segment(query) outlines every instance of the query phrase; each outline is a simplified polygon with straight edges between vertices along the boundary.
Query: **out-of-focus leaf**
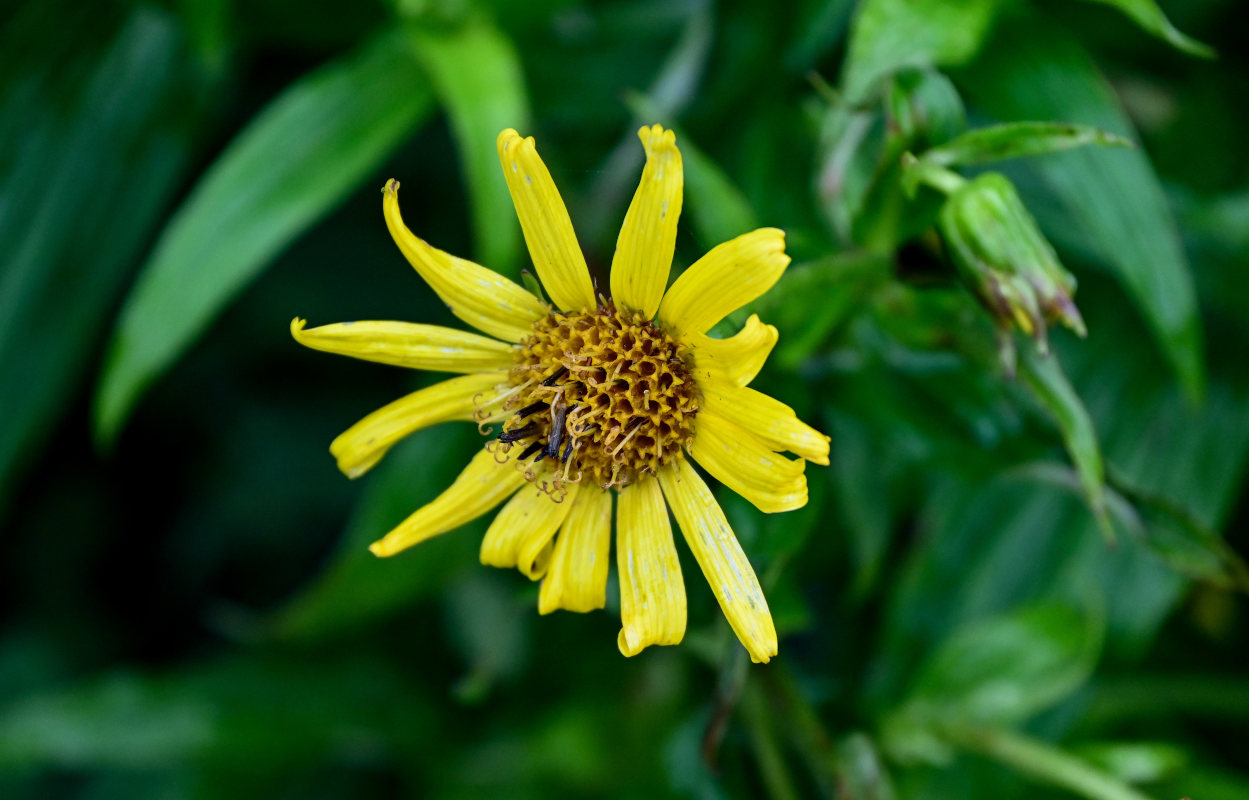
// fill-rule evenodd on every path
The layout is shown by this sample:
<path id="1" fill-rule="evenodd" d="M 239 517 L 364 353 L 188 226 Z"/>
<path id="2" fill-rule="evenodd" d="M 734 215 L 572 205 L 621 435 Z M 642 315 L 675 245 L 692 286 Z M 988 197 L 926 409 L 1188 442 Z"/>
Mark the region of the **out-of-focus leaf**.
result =
<path id="1" fill-rule="evenodd" d="M 1152 783 L 1170 778 L 1187 766 L 1189 759 L 1185 751 L 1175 745 L 1159 742 L 1097 742 L 1083 745 L 1076 750 L 1076 755 L 1106 772 L 1128 783 Z"/>
<path id="2" fill-rule="evenodd" d="M 1099 614 L 1062 605 L 1032 606 L 1009 615 L 967 625 L 941 644 L 929 661 L 920 668 L 905 703 L 936 721 L 1018 723 L 1061 700 L 1085 682 L 1099 656 L 1104 623 Z"/>
<path id="3" fill-rule="evenodd" d="M 1120 537 L 1117 547 L 1107 548 L 1086 508 L 1049 486 L 1028 487 L 971 472 L 961 476 L 952 465 L 974 463 L 968 454 L 955 459 L 940 458 L 928 473 L 929 486 L 918 512 L 919 530 L 890 586 L 891 594 L 883 628 L 883 644 L 865 694 L 879 705 L 898 695 L 910 669 L 906 665 L 949 634 L 960 620 L 999 613 L 1022 604 L 1080 596 L 1101 595 L 1108 616 L 1107 644 L 1119 658 L 1137 655 L 1151 644 L 1161 624 L 1180 597 L 1186 582 L 1133 537 Z M 1159 371 L 1157 358 L 1149 349 L 1122 345 L 1146 334 L 1128 305 L 1112 301 L 1120 295 L 1104 282 L 1091 283 L 1090 328 L 1099 333 L 1071 348 L 1057 340 L 1065 368 L 1096 427 L 1105 461 L 1136 491 L 1163 497 L 1211 530 L 1218 530 L 1232 513 L 1249 451 L 1249 390 L 1238 361 L 1214 360 L 1217 378 L 1202 409 L 1187 403 L 1168 371 Z M 859 402 L 856 413 L 876 425 L 899 427 L 895 419 L 912 419 L 915 413 L 899 416 L 888 403 L 878 402 L 887 418 L 878 422 L 871 403 Z M 941 443 L 936 434 L 907 431 L 917 453 Z"/>
<path id="4" fill-rule="evenodd" d="M 1065 444 L 1079 475 L 1084 495 L 1104 535 L 1111 541 L 1114 535 L 1107 509 L 1105 495 L 1105 470 L 1095 428 L 1083 403 L 1069 382 L 1056 354 L 1041 356 L 1033 352 L 1031 348 L 1025 348 L 1020 362 L 1019 377 L 1059 426 Z"/>
<path id="5" fill-rule="evenodd" d="M 778 365 L 786 369 L 792 369 L 818 349 L 832 332 L 861 309 L 872 292 L 889 279 L 891 264 L 887 257 L 871 252 L 849 251 L 808 263 L 791 266 L 772 290 L 753 304 L 750 309 L 782 331 L 774 357 Z"/>
<path id="6" fill-rule="evenodd" d="M 371 484 L 359 503 L 336 554 L 315 581 L 287 604 L 272 621 L 271 634 L 279 639 L 312 640 L 336 636 L 385 616 L 437 591 L 457 575 L 466 563 L 472 563 L 481 540 L 467 529 L 449 532 L 397 556 L 381 559 L 368 552 L 368 545 L 446 488 L 471 457 L 474 436 L 466 427 L 445 425 L 417 433 L 392 450 L 367 479 Z"/>
<path id="7" fill-rule="evenodd" d="M 1133 502 L 1140 516 L 1140 524 L 1132 530 L 1156 556 L 1179 573 L 1224 589 L 1235 589 L 1249 593 L 1249 567 L 1238 553 L 1214 531 L 1208 528 L 1190 514 L 1164 498 L 1155 495 L 1134 491 L 1121 485 L 1120 489 Z"/>
<path id="8" fill-rule="evenodd" d="M 1184 771 L 1163 785 L 1151 788 L 1155 797 L 1167 797 L 1200 798 L 1200 800 L 1242 800 L 1249 795 L 1249 778 L 1243 773 L 1207 765 L 1200 765 Z"/>
<path id="9" fill-rule="evenodd" d="M 889 493 L 889 481 L 896 477 L 897 461 L 895 449 L 876 441 L 860 420 L 849 414 L 828 414 L 831 419 L 830 435 L 837 447 L 828 473 L 835 492 L 835 509 L 845 520 L 854 577 L 852 595 L 861 599 L 877 580 L 892 536 L 896 512 Z"/>
<path id="10" fill-rule="evenodd" d="M 1132 147 L 1133 142 L 1120 136 L 1088 126 L 1054 122 L 1019 122 L 993 125 L 968 131 L 941 145 L 926 151 L 920 156 L 923 160 L 944 166 L 972 165 L 1071 149 L 1088 145 Z"/>
<path id="11" fill-rule="evenodd" d="M 907 68 L 895 74 L 889 82 L 887 95 L 876 109 L 851 105 L 839 99 L 833 101 L 821 122 L 819 149 L 822 161 L 816 185 L 823 209 L 839 238 L 873 252 L 890 255 L 905 241 L 918 235 L 930 227 L 941 197 L 935 192 L 926 192 L 918 198 L 904 193 L 899 179 L 902 172 L 901 157 L 908 151 L 919 151 L 946 141 L 966 126 L 961 100 L 948 78 L 930 69 Z"/>
<path id="12" fill-rule="evenodd" d="M 645 159 L 637 137 L 638 127 L 666 120 L 675 120 L 697 93 L 711 49 L 714 26 L 713 7 L 709 4 L 691 3 L 680 37 L 667 55 L 657 74 L 645 92 L 647 117 L 636 117 L 628 123 L 625 133 L 604 162 L 599 175 L 589 189 L 588 197 L 594 199 L 579 217 L 581 235 L 592 242 L 609 240 L 614 248 L 616 230 L 621 222 L 620 210 L 637 185 L 639 166 Z M 648 10 L 652 15 L 658 9 L 652 8 Z"/>
<path id="13" fill-rule="evenodd" d="M 1175 28 L 1154 0 L 1090 0 L 1117 8 L 1139 25 L 1142 29 L 1186 53 L 1203 58 L 1213 58 L 1216 54 L 1212 48 L 1188 36 Z"/>
<path id="14" fill-rule="evenodd" d="M 29 696 L 0 711 L 0 769 L 50 767 L 143 769 L 190 763 L 253 768 L 260 758 L 268 764 L 310 763 L 382 755 L 397 748 L 407 751 L 428 735 L 427 712 L 419 690 L 384 662 L 367 657 L 275 659 L 251 654 L 161 675 L 116 672 L 70 688 Z"/>
<path id="15" fill-rule="evenodd" d="M 999 0 L 965 0 L 958 2 L 943 0 L 868 0 L 861 5 L 853 22 L 844 72 L 844 89 L 848 102 L 855 104 L 865 101 L 882 77 L 903 67 L 916 66 L 952 66 L 965 63 L 977 54 L 1002 4 Z"/>
<path id="16" fill-rule="evenodd" d="M 483 22 L 471 22 L 449 32 L 414 29 L 412 35 L 416 53 L 451 121 L 473 203 L 473 224 L 478 261 L 502 273 L 515 275 L 519 252 L 520 232 L 505 181 L 501 177 L 495 142 L 498 133 L 506 128 L 516 128 L 526 135 L 530 123 L 527 97 L 520 62 L 509 39 L 492 26 Z"/>
<path id="17" fill-rule="evenodd" d="M 821 0 L 813 4 L 804 4 L 805 18 L 795 25 L 796 39 L 786 52 L 786 67 L 792 71 L 800 73 L 812 68 L 820 57 L 842 40 L 846 34 L 855 5 L 854 0 Z"/>
<path id="18" fill-rule="evenodd" d="M 964 726 L 952 731 L 952 736 L 959 745 L 1000 762 L 1018 773 L 1029 776 L 1042 783 L 1060 787 L 1090 800 L 1152 800 L 1117 777 L 1051 743 L 1000 728 Z"/>
<path id="19" fill-rule="evenodd" d="M 1174 220 L 1148 158 L 1138 150 L 1107 152 L 1098 149 L 1051 154 L 1028 161 L 1027 168 L 1036 170 L 1063 209 L 1062 219 L 1053 219 L 1046 232 L 1060 244 L 1081 233 L 1088 248 L 1114 270 L 1143 314 L 1192 398 L 1203 391 L 1202 333 L 1193 284 Z M 1063 32 L 1033 17 L 1011 25 L 1002 24 L 984 54 L 957 81 L 978 109 L 1002 120 L 1064 119 L 1132 138 L 1132 127 L 1104 78 L 1082 47 Z"/>
<path id="20" fill-rule="evenodd" d="M 949 78 L 934 69 L 910 69 L 896 73 L 887 100 L 890 123 L 913 148 L 937 146 L 962 133 L 966 127 L 966 114 L 961 98 Z"/>
<path id="21" fill-rule="evenodd" d="M 889 774 L 883 763 L 883 757 L 873 741 L 861 732 L 846 737 L 837 743 L 835 757 L 840 784 L 845 787 L 844 796 L 858 800 L 893 800 L 896 796 Z"/>
<path id="22" fill-rule="evenodd" d="M 624 100 L 635 118 L 652 121 L 675 129 L 684 167 L 685 195 L 682 211 L 690 217 L 696 235 L 702 245 L 708 249 L 758 227 L 757 218 L 749 201 L 718 165 L 702 152 L 674 123 L 670 115 L 665 114 L 658 104 L 647 96 L 639 93 L 629 93 Z"/>
<path id="23" fill-rule="evenodd" d="M 883 730 L 886 748 L 898 758 L 941 762 L 949 757 L 945 738 L 949 731 L 974 726 L 1015 725 L 1058 702 L 1084 684 L 1100 653 L 1104 620 L 1097 614 L 1077 611 L 1066 605 L 1038 605 L 1004 616 L 965 625 L 942 643 L 918 672 L 898 710 L 886 718 Z"/>
<path id="24" fill-rule="evenodd" d="M 702 800 L 727 800 L 724 788 L 704 756 L 704 737 L 708 724 L 706 713 L 697 713 L 682 722 L 669 735 L 664 745 L 664 764 L 670 786 L 682 795 Z"/>
<path id="25" fill-rule="evenodd" d="M 450 587 L 446 606 L 447 628 L 454 644 L 464 658 L 469 671 L 456 686 L 457 697 L 466 702 L 478 703 L 484 700 L 495 682 L 513 675 L 520 669 L 530 652 L 532 609 L 526 604 L 517 603 L 505 587 L 513 575 L 505 575 L 498 570 L 475 570 L 475 571 Z"/>
<path id="26" fill-rule="evenodd" d="M 46 436 L 85 373 L 84 363 L 96 345 L 106 316 L 193 152 L 198 130 L 204 123 L 208 82 L 198 74 L 171 16 L 151 6 L 134 6 L 125 17 L 96 4 L 30 3 L 0 26 L 0 247 L 4 256 L 0 279 L 0 460 L 0 507 L 24 460 Z"/>
<path id="27" fill-rule="evenodd" d="M 165 230 L 120 316 L 94 403 L 97 438 L 107 443 L 114 439 L 140 393 L 188 347 L 229 300 L 263 269 L 274 255 L 328 211 L 373 170 L 414 129 L 432 108 L 431 95 L 406 37 L 390 31 L 347 58 L 330 63 L 286 89 L 232 143 L 201 180 Z"/>

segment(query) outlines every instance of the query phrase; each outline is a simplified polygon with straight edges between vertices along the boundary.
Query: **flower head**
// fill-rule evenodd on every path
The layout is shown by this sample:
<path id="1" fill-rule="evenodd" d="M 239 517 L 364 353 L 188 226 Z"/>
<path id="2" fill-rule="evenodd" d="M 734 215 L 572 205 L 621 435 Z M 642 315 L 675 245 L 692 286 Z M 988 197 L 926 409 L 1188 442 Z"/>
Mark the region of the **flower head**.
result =
<path id="1" fill-rule="evenodd" d="M 775 628 L 755 574 L 715 498 L 689 459 L 767 513 L 796 509 L 806 504 L 805 460 L 828 464 L 828 438 L 798 420 L 791 408 L 749 387 L 776 341 L 777 330 L 752 315 L 738 334 L 721 340 L 706 335 L 713 324 L 770 289 L 789 263 L 781 230 L 763 228 L 716 247 L 685 271 L 666 292 L 682 198 L 683 168 L 673 133 L 655 125 L 638 132 L 647 155 L 641 182 L 623 222 L 611 268 L 610 298 L 597 294 L 561 198 L 531 139 L 506 129 L 498 138 L 498 153 L 530 254 L 550 304 L 499 274 L 436 249 L 409 231 L 399 214 L 397 181 L 384 187 L 384 214 L 391 234 L 406 257 L 455 315 L 487 335 L 404 322 L 355 322 L 306 329 L 302 319 L 292 322 L 292 335 L 305 346 L 383 363 L 464 374 L 401 398 L 365 418 L 334 440 L 330 448 L 344 474 L 356 478 L 377 463 L 394 443 L 418 429 L 447 420 L 471 420 L 495 435 L 447 489 L 370 547 L 375 554 L 387 557 L 502 506 L 481 542 L 482 563 L 516 568 L 540 584 L 539 611 L 589 611 L 605 605 L 613 503 L 616 498 L 616 557 L 622 608 L 621 652 L 631 656 L 652 644 L 678 644 L 686 628 L 686 599 L 667 510 L 671 511 L 734 630 L 754 661 L 765 662 L 778 651 Z"/>
<path id="2" fill-rule="evenodd" d="M 964 183 L 950 194 L 939 215 L 938 224 L 953 262 L 966 283 L 995 318 L 1000 329 L 1005 330 L 1013 324 L 1036 341 L 1041 353 L 1047 350 L 1047 322 L 1059 321 L 1082 337 L 1086 334 L 1084 322 L 1072 299 L 1076 288 L 1075 278 L 1060 263 L 1052 247 L 1040 231 L 1009 180 L 999 173 L 985 173 Z"/>

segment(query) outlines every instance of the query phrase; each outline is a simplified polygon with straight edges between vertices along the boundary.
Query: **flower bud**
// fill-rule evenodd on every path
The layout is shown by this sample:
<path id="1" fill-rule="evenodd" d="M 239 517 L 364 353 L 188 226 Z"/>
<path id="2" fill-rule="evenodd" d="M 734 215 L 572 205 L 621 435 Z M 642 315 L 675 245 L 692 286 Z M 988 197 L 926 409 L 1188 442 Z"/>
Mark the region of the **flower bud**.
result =
<path id="1" fill-rule="evenodd" d="M 968 181 L 950 194 L 939 215 L 938 224 L 950 257 L 964 282 L 992 314 L 1003 332 L 1013 323 L 1036 340 L 1039 352 L 1048 351 L 1046 322 L 1060 321 L 1083 338 L 1086 334 L 1085 325 L 1072 299 L 1076 286 L 1075 278 L 1061 265 L 1052 247 L 1042 234 L 1009 180 L 999 173 L 986 173 Z"/>

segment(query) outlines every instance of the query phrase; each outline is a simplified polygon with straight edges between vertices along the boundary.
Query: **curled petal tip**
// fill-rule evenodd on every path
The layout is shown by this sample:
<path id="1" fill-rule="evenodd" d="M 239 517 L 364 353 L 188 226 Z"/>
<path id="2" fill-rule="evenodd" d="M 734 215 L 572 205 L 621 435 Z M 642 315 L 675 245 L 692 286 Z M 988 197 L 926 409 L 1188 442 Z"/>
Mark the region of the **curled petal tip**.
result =
<path id="1" fill-rule="evenodd" d="M 496 140 L 496 144 L 499 150 L 505 150 L 510 142 L 515 139 L 519 139 L 520 137 L 517 131 L 513 128 L 507 128 L 500 132 Z"/>
<path id="2" fill-rule="evenodd" d="M 296 317 L 291 321 L 290 329 L 292 336 L 298 341 L 307 323 L 306 319 L 300 317 Z"/>
<path id="3" fill-rule="evenodd" d="M 400 186 L 400 184 L 398 180 L 392 178 L 387 180 L 387 181 L 383 188 L 383 193 L 387 195 L 397 193 Z"/>

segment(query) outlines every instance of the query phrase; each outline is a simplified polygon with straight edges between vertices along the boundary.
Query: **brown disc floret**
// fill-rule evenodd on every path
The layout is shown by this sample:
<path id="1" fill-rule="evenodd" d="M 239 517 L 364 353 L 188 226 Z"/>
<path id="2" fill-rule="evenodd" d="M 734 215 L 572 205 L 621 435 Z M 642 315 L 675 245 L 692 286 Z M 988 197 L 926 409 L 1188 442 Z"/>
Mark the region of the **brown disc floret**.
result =
<path id="1" fill-rule="evenodd" d="M 511 414 L 503 426 L 495 452 L 520 448 L 519 462 L 535 465 L 545 461 L 549 470 L 530 469 L 528 475 L 558 492 L 564 484 L 585 481 L 607 488 L 628 485 L 671 460 L 690 438 L 698 404 L 696 387 L 675 340 L 640 313 L 621 310 L 606 302 L 592 312 L 552 313 L 534 324 L 534 333 L 522 342 L 510 378 L 513 389 L 503 408 Z"/>

